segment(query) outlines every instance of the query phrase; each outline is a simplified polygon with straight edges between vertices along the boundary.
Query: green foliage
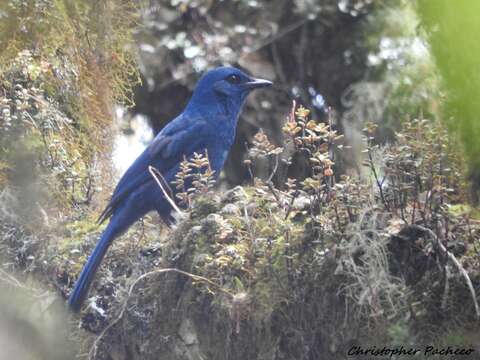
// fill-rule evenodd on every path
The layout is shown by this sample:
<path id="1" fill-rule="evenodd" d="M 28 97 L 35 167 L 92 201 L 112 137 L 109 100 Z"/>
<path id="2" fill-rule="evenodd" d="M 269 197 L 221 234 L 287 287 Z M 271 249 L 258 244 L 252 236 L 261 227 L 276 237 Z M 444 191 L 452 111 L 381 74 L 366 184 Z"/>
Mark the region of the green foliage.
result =
<path id="1" fill-rule="evenodd" d="M 112 120 L 112 108 L 115 101 L 131 104 L 131 88 L 139 81 L 132 51 L 125 46 L 132 41 L 132 33 L 139 15 L 132 2 L 49 0 L 9 0 L 0 3 L 0 12 L 5 20 L 0 23 L 0 86 L 2 92 L 0 100 L 0 156 L 1 160 L 0 179 L 2 185 L 18 187 L 29 196 L 29 201 L 38 201 L 50 211 L 69 211 L 72 205 L 89 204 L 96 189 L 108 180 L 111 167 L 99 154 L 105 154 L 111 148 L 111 137 L 106 135 Z"/>
<path id="2" fill-rule="evenodd" d="M 451 211 L 466 200 L 462 152 L 441 123 L 425 119 L 406 122 L 398 134 L 396 143 L 381 147 L 373 143 L 377 125 L 367 124 L 365 131 L 365 165 L 372 176 L 363 180 L 335 175 L 332 146 L 341 152 L 341 138 L 325 124 L 310 119 L 308 110 L 301 107 L 293 109 L 283 129 L 288 138 L 285 150 L 274 147 L 262 131 L 255 137 L 254 146 L 250 151 L 250 166 L 256 157 L 266 157 L 274 164 L 277 156 L 285 156 L 285 163 L 290 163 L 296 152 L 308 153 L 312 174 L 299 184 L 289 178 L 284 189 L 274 188 L 270 177 L 266 180 L 254 179 L 254 188 L 232 190 L 235 202 L 229 203 L 230 193 L 225 194 L 221 204 L 214 198 L 201 200 L 217 204 L 204 208 L 208 213 L 195 211 L 195 195 L 193 195 L 192 236 L 195 240 L 192 271 L 222 285 L 226 292 L 247 294 L 249 301 L 244 316 L 254 322 L 278 316 L 302 334 L 302 341 L 312 346 L 315 340 L 310 335 L 314 324 L 331 321 L 333 341 L 347 341 L 352 334 L 346 331 L 342 340 L 338 340 L 340 324 L 333 315 L 340 310 L 342 322 L 347 321 L 353 334 L 359 330 L 368 340 L 375 333 L 379 341 L 403 345 L 411 341 L 429 341 L 431 333 L 441 333 L 441 322 L 431 320 L 436 304 L 423 297 L 426 284 L 445 281 L 435 266 L 422 279 L 421 285 L 412 284 L 408 274 L 420 264 L 403 264 L 405 270 L 394 270 L 398 263 L 403 261 L 401 253 L 396 247 L 411 226 L 423 226 L 432 230 L 440 238 L 474 247 L 472 235 L 479 232 L 478 224 L 471 222 L 470 212 Z M 424 257 L 442 256 L 425 238 L 411 237 Z M 428 288 L 432 292 L 439 291 L 446 304 L 456 303 L 462 292 L 442 293 L 443 289 Z M 209 294 L 216 293 L 215 287 L 202 287 Z M 469 306 L 470 312 L 458 315 L 467 320 L 473 310 Z M 319 302 L 333 314 L 326 314 L 326 309 L 316 309 Z M 418 324 L 428 324 L 429 328 L 418 331 Z M 336 295 L 335 302 L 327 298 L 332 292 Z M 476 276 L 478 270 L 471 266 L 472 275 Z M 330 333 L 326 324 L 324 331 Z"/>
<path id="3" fill-rule="evenodd" d="M 413 2 L 402 1 L 393 6 L 383 6 L 377 16 L 377 22 L 372 23 L 377 27 L 369 30 L 368 42 L 371 48 L 368 59 L 369 71 L 363 81 L 350 85 L 343 95 L 343 103 L 347 110 L 343 117 L 343 125 L 347 127 L 353 126 L 360 130 L 366 122 L 375 122 L 381 127 L 376 135 L 378 143 L 393 140 L 395 132 L 399 130 L 403 122 L 413 117 L 418 116 L 429 118 L 439 117 L 444 95 L 441 88 L 441 80 L 429 50 L 427 42 L 423 39 L 419 30 L 419 18 Z"/>
<path id="4" fill-rule="evenodd" d="M 480 165 L 480 144 L 477 140 L 480 136 L 480 123 L 477 118 L 480 111 L 478 99 L 480 95 L 480 73 L 477 60 L 480 56 L 480 47 L 477 36 L 480 30 L 480 24 L 478 20 L 478 13 L 480 9 L 480 2 L 473 0 L 466 0 L 458 3 L 454 3 L 447 0 L 433 1 L 417 0 L 418 12 L 427 35 L 435 61 L 444 81 L 444 90 L 447 96 L 444 108 L 445 112 L 445 118 L 451 130 L 459 135 L 465 148 L 472 178 L 474 182 L 474 190 L 478 188 L 479 179 L 478 172 Z M 478 196 L 474 194 L 474 200 L 478 201 Z"/>
<path id="5" fill-rule="evenodd" d="M 101 91 L 110 92 L 113 99 L 124 101 L 130 100 L 130 88 L 137 73 L 132 53 L 124 47 L 131 42 L 132 32 L 138 18 L 137 6 L 133 2 L 125 1 L 120 2 L 106 1 L 99 3 L 95 1 L 53 0 L 7 0 L 0 5 L 0 10 L 6 20 L 0 24 L 0 63 L 6 64 L 17 56 L 20 51 L 29 50 L 40 60 L 51 61 L 55 66 L 65 58 L 72 64 L 80 79 L 80 96 L 84 96 L 86 102 L 93 95 L 102 94 Z M 110 84 L 110 89 L 97 89 L 103 84 Z M 39 68 L 32 65 L 31 72 L 40 72 Z M 86 94 L 88 89 L 94 94 Z"/>
<path id="6" fill-rule="evenodd" d="M 386 210 L 401 218 L 406 223 L 417 223 L 421 220 L 423 224 L 430 227 L 435 226 L 432 222 L 441 221 L 443 217 L 448 217 L 453 214 L 449 209 L 455 204 L 461 203 L 467 199 L 467 184 L 465 180 L 466 169 L 463 152 L 456 141 L 448 133 L 444 126 L 435 121 L 423 119 L 415 119 L 404 124 L 400 132 L 396 134 L 397 142 L 382 149 L 373 143 L 376 125 L 368 123 L 365 129 L 367 148 L 365 152 L 369 155 L 364 164 L 371 169 L 374 182 Z M 379 170 L 374 159 L 381 159 Z"/>
<path id="7" fill-rule="evenodd" d="M 203 154 L 194 153 L 192 159 L 184 159 L 180 164 L 180 168 L 175 177 L 176 180 L 172 182 L 177 191 L 176 197 L 179 201 L 180 205 L 185 205 L 190 207 L 192 202 L 192 196 L 196 194 L 204 194 L 209 192 L 213 187 L 215 181 L 214 176 L 214 172 L 210 165 L 207 153 Z"/>
<path id="8" fill-rule="evenodd" d="M 0 147 L 0 156 L 7 165 L 2 170 L 4 185 L 16 186 L 25 188 L 39 181 L 44 190 L 33 190 L 32 198 L 41 197 L 43 192 L 50 194 L 48 207 L 69 205 L 73 203 L 80 203 L 91 196 L 92 175 L 91 168 L 91 145 L 93 140 L 88 138 L 77 126 L 76 121 L 65 114 L 54 98 L 49 98 L 45 93 L 45 84 L 51 84 L 51 77 L 54 72 L 62 73 L 70 64 L 62 64 L 57 67 L 36 58 L 28 51 L 23 51 L 10 64 L 0 78 L 0 85 L 4 95 L 0 97 L 2 116 Z M 61 85 L 57 82 L 55 93 L 61 94 L 69 84 Z M 71 77 L 70 81 L 74 82 L 75 76 L 70 73 Z"/>
<path id="9" fill-rule="evenodd" d="M 218 194 L 213 193 L 213 175 L 205 153 L 183 162 L 174 185 L 180 193 L 175 200 L 188 208 L 178 227 L 159 236 L 157 222 L 147 219 L 113 244 L 94 285 L 95 302 L 81 324 L 99 334 L 114 313 L 124 317 L 117 334 L 112 326 L 102 336 L 109 333 L 144 350 L 146 336 L 167 338 L 164 326 L 174 329 L 172 338 L 178 338 L 178 316 L 185 316 L 206 334 L 222 332 L 214 349 L 223 359 L 229 352 L 219 347 L 245 343 L 284 358 L 343 356 L 345 344 L 359 338 L 404 344 L 411 341 L 428 341 L 439 335 L 441 341 L 470 342 L 461 331 L 444 332 L 446 323 L 473 323 L 473 299 L 447 256 L 457 257 L 474 284 L 478 285 L 478 213 L 467 203 L 464 158 L 457 141 L 434 116 L 441 102 L 437 77 L 428 58 L 419 65 L 411 59 L 393 65 L 403 70 L 398 77 L 386 79 L 393 95 L 383 98 L 382 117 L 402 125 L 392 144 L 377 146 L 378 126 L 367 123 L 363 133 L 365 177 L 343 174 L 338 162 L 345 145 L 332 120 L 317 122 L 308 109 L 294 105 L 282 130 L 286 142 L 279 148 L 262 130 L 254 136 L 246 163 L 252 179 L 252 185 Z M 1 249 L 14 268 L 42 270 L 52 284 L 67 293 L 100 232 L 90 210 L 84 211 L 102 184 L 97 156 L 108 152 L 112 101 L 130 102 L 130 88 L 138 78 L 129 45 L 137 16 L 131 1 L 7 0 L 0 7 L 7 20 L 0 23 L 0 184 L 0 211 Z M 185 56 L 201 51 L 192 64 L 197 71 L 219 59 L 216 40 L 199 45 L 202 35 L 214 36 L 200 27 L 192 27 L 192 33 L 178 32 L 162 32 L 162 45 Z M 177 14 L 164 22 L 176 29 L 192 12 L 208 24 L 210 14 L 223 14 L 214 1 L 178 1 L 159 5 L 164 14 Z M 141 274 L 172 266 L 204 277 L 194 277 L 193 288 L 184 278 L 138 282 Z M 257 37 L 272 43 L 272 53 L 276 58 L 280 39 L 313 31 L 318 24 L 308 21 L 289 36 L 268 29 Z M 27 205 L 44 217 L 23 227 L 17 198 L 31 193 L 45 196 L 23 196 Z M 315 53 L 322 47 L 286 48 L 289 54 L 316 60 L 320 56 L 339 56 L 343 65 L 344 53 Z M 402 44 L 406 31 L 396 29 L 401 16 L 390 13 L 384 20 L 393 25 L 383 35 Z M 309 1 L 294 2 L 301 21 L 319 14 Z M 235 41 L 255 29 L 231 21 L 227 31 Z M 299 158 L 305 160 L 307 172 L 295 179 L 285 176 Z M 276 2 L 268 2 L 268 15 L 277 21 L 282 15 Z M 237 1 L 233 5 L 248 14 L 255 2 Z M 358 17 L 352 1 L 340 16 Z M 340 11 L 335 0 L 321 11 L 336 13 Z M 431 230 L 434 237 L 413 231 L 419 226 Z M 276 67 L 287 68 L 280 62 L 294 59 L 276 59 Z M 12 185 L 22 190 L 10 198 Z M 262 174 L 258 162 L 266 164 L 267 174 Z M 334 28 L 321 22 L 321 32 Z M 257 16 L 252 23 L 264 23 L 263 16 Z M 318 73 L 312 65 L 299 68 Z M 374 38 L 367 46 L 370 50 L 379 40 Z M 130 298 L 136 299 L 136 305 L 124 304 Z M 184 63 L 177 74 L 187 74 Z M 361 15 L 370 12 L 365 2 Z M 231 49 L 224 59 L 235 58 Z M 252 67 L 256 60 L 241 61 Z M 417 113 L 419 118 L 410 121 L 409 115 Z M 43 233 L 40 224 L 51 224 Z"/>
<path id="10" fill-rule="evenodd" d="M 76 342 L 68 337 L 66 332 L 59 332 L 58 328 L 64 328 L 67 321 L 63 307 L 56 296 L 47 293 L 44 288 L 33 286 L 31 282 L 25 281 L 20 277 L 8 274 L 2 268 L 0 278 L 0 338 L 2 342 L 2 356 L 5 358 L 25 360 L 29 359 L 54 360 L 72 359 L 77 349 Z"/>

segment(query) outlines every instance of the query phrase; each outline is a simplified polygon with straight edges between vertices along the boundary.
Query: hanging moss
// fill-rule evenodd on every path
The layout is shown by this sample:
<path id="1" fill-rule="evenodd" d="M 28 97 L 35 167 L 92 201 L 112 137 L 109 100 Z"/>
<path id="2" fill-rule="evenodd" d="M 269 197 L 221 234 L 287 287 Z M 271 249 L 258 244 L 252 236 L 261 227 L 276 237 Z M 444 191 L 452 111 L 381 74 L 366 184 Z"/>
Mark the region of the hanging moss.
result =
<path id="1" fill-rule="evenodd" d="M 113 103 L 131 104 L 131 89 L 139 81 L 133 53 L 127 45 L 132 42 L 132 33 L 139 15 L 132 1 L 101 1 L 37 0 L 22 1 L 10 0 L 0 4 L 0 11 L 6 20 L 0 23 L 0 75 L 1 100 L 0 147 L 0 181 L 3 186 L 12 185 L 17 186 L 19 179 L 31 179 L 30 184 L 45 189 L 52 206 L 67 210 L 73 205 L 89 203 L 96 186 L 108 186 L 112 164 L 103 160 L 111 150 L 112 142 L 110 135 Z"/>

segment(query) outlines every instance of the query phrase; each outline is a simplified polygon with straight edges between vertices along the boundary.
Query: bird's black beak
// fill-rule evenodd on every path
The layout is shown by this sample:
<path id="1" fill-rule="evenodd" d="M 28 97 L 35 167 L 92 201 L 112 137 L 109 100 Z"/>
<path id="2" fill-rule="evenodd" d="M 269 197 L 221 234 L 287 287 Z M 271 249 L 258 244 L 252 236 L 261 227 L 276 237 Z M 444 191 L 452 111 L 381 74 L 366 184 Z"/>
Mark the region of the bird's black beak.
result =
<path id="1" fill-rule="evenodd" d="M 249 81 L 245 83 L 242 85 L 244 89 L 252 90 L 258 88 L 268 87 L 272 85 L 272 82 L 267 80 L 254 78 Z"/>

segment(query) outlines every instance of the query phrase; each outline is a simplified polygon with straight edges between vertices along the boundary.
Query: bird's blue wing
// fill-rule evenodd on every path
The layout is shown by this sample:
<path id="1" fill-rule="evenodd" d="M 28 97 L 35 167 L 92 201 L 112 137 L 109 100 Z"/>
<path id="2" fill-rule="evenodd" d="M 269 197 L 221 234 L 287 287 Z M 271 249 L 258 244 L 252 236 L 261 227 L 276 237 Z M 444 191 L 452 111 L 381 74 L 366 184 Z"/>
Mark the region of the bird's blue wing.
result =
<path id="1" fill-rule="evenodd" d="M 127 170 L 118 183 L 112 195 L 110 202 L 100 216 L 98 221 L 101 223 L 113 214 L 115 210 L 129 194 L 140 186 L 153 179 L 148 169 L 149 166 L 153 166 L 163 174 L 168 172 L 183 160 L 183 156 L 187 156 L 195 151 L 202 151 L 205 137 L 208 127 L 206 121 L 200 118 L 195 118 L 184 115 L 180 115 L 170 123 L 156 136 L 152 142 Z"/>

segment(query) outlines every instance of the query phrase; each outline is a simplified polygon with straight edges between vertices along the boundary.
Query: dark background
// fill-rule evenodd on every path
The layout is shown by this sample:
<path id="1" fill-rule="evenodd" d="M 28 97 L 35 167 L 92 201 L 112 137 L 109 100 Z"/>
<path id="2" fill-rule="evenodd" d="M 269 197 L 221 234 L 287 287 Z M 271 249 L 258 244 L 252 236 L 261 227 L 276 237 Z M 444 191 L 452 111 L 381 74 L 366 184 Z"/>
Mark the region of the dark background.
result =
<path id="1" fill-rule="evenodd" d="M 346 126 L 361 128 L 363 121 L 379 121 L 380 117 L 369 119 L 355 119 L 352 125 L 343 120 L 345 111 L 352 107 L 351 102 L 345 100 L 351 92 L 351 86 L 362 81 L 381 81 L 389 59 L 382 59 L 374 64 L 369 64 L 368 55 L 378 53 L 380 41 L 385 32 L 385 22 L 389 11 L 398 7 L 401 13 L 403 6 L 397 1 L 344 0 L 336 1 L 281 0 L 277 1 L 242 1 L 221 2 L 201 1 L 186 2 L 184 6 L 173 6 L 167 1 L 152 1 L 143 19 L 144 27 L 136 34 L 139 44 L 143 83 L 136 91 L 133 113 L 146 115 L 155 133 L 182 111 L 200 74 L 205 70 L 219 65 L 230 64 L 244 69 L 255 76 L 270 79 L 275 83 L 272 90 L 258 92 L 250 98 L 241 118 L 235 143 L 225 168 L 226 179 L 230 185 L 242 183 L 249 175 L 242 163 L 247 145 L 261 127 L 278 146 L 282 143 L 281 128 L 294 100 L 312 110 L 312 116 L 317 120 L 327 120 L 328 106 L 336 128 L 343 133 Z M 291 176 L 301 178 L 305 173 L 299 165 Z M 355 161 L 347 161 L 343 168 L 356 168 Z M 399 28 L 397 36 L 405 36 Z"/>

